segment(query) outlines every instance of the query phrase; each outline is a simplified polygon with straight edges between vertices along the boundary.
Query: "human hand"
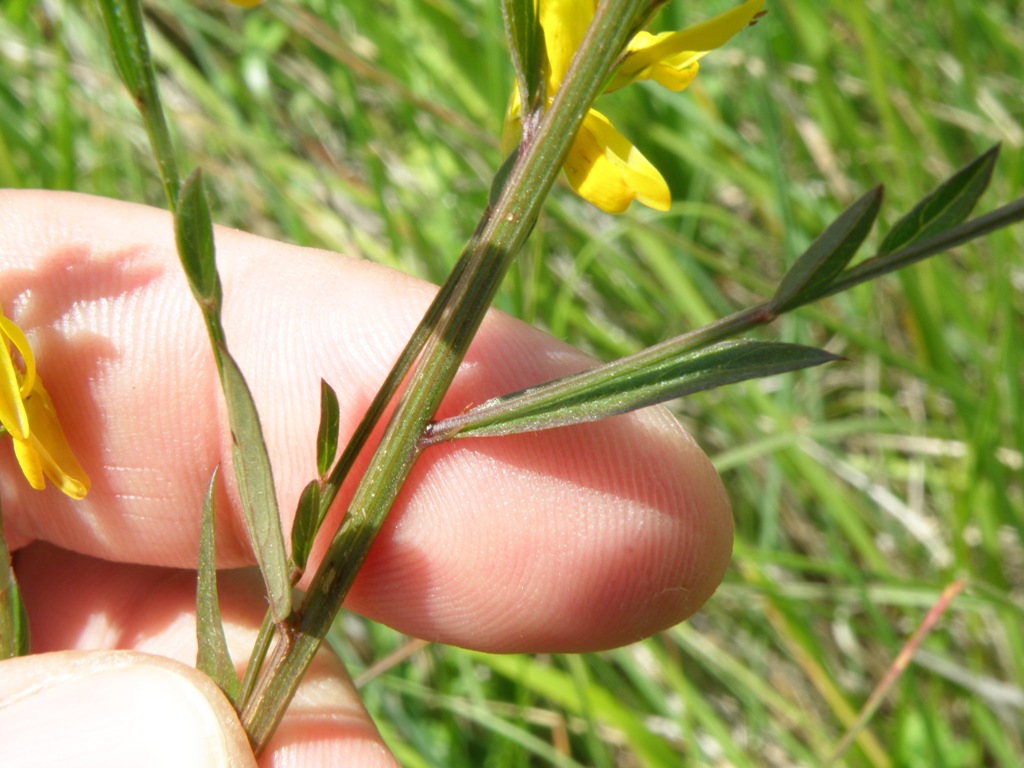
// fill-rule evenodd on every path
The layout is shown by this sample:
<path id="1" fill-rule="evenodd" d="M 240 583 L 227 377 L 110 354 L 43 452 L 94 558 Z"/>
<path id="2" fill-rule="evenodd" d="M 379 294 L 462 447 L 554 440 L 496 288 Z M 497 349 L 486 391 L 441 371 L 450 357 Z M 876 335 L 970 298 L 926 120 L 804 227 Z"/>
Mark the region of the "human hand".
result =
<path id="1" fill-rule="evenodd" d="M 230 464 L 230 436 L 205 331 L 176 259 L 170 216 L 154 209 L 72 193 L 0 192 L 0 296 L 8 315 L 26 332 L 67 435 L 93 486 L 82 502 L 27 487 L 7 447 L 0 447 L 4 524 L 30 619 L 34 656 L 0 663 L 0 752 L 3 764 L 83 764 L 252 765 L 245 736 L 226 699 L 195 669 L 195 574 L 202 498 L 212 469 Z M 732 529 L 727 499 L 713 467 L 665 410 L 655 408 L 599 423 L 506 438 L 471 440 L 429 449 L 418 463 L 356 581 L 345 607 L 420 638 L 490 651 L 586 651 L 626 644 L 674 624 L 696 611 L 720 582 L 730 554 Z M 287 532 L 300 489 L 314 474 L 321 376 L 340 394 L 342 440 L 349 434 L 434 294 L 434 287 L 377 265 L 218 229 L 218 262 L 225 285 L 224 323 L 231 350 L 250 383 L 262 419 Z M 322 650 L 263 757 L 261 765 L 394 764 L 338 660 Z M 589 358 L 519 321 L 493 311 L 485 322 L 442 408 L 442 414 L 592 364 Z M 244 663 L 267 605 L 258 574 L 250 568 L 219 573 L 221 605 L 233 659 Z M 253 563 L 230 471 L 222 471 L 217 530 L 218 564 L 230 569 Z M 333 531 L 343 511 L 349 486 L 324 525 Z M 312 553 L 308 574 L 319 564 L 323 543 Z"/>

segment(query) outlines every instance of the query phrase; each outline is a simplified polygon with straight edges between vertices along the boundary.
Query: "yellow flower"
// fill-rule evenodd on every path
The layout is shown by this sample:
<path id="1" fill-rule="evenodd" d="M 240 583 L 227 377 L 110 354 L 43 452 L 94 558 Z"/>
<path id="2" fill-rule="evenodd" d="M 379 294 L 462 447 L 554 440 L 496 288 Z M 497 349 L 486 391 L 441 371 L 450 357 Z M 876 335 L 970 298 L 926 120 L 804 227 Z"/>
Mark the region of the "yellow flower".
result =
<path id="1" fill-rule="evenodd" d="M 82 499 L 89 490 L 90 482 L 71 450 L 63 433 L 52 402 L 36 372 L 34 356 L 22 331 L 0 311 L 0 425 L 12 438 L 16 458 L 30 485 L 39 491 L 45 487 L 45 476 L 63 492 L 74 499 Z M 20 355 L 25 371 L 20 370 L 12 357 L 12 345 Z"/>
<path id="2" fill-rule="evenodd" d="M 671 201 L 669 189 L 661 174 L 601 113 L 591 109 L 584 119 L 578 135 L 570 149 L 564 166 L 569 183 L 579 195 L 604 211 L 618 213 L 626 210 L 634 199 L 656 210 L 667 210 Z M 641 30 L 628 44 L 620 65 L 606 89 L 612 91 L 639 80 L 652 80 L 673 91 L 684 90 L 697 75 L 699 59 L 708 52 L 722 45 L 757 17 L 765 0 L 749 0 L 735 8 L 687 29 L 655 35 Z M 561 83 L 594 15 L 597 0 L 538 0 L 538 16 L 545 43 L 547 96 L 549 104 Z M 503 151 L 507 154 L 515 148 L 521 133 L 521 108 L 520 95 L 515 88 L 508 110 L 503 135 Z"/>

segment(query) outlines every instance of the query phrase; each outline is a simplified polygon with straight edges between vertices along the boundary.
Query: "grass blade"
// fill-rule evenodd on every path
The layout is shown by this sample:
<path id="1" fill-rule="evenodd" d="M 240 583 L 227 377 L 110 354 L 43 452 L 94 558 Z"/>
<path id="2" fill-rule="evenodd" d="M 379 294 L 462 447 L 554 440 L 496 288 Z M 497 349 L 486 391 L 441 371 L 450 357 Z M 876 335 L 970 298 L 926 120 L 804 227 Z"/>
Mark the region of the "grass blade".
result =
<path id="1" fill-rule="evenodd" d="M 948 585 L 891 665 L 885 675 L 872 692 L 859 713 L 854 723 L 849 727 L 825 764 L 830 766 L 838 762 L 873 715 L 877 710 L 885 696 L 909 665 L 925 637 L 932 629 L 955 598 L 964 589 L 964 582 L 957 580 Z"/>

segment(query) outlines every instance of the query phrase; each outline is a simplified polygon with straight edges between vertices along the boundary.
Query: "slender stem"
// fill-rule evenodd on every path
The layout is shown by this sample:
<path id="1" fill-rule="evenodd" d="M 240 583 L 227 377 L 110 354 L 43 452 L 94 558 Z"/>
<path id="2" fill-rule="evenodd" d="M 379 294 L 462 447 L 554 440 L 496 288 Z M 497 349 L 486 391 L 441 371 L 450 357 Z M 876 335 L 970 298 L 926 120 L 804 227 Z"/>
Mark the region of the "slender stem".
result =
<path id="1" fill-rule="evenodd" d="M 246 670 L 241 681 L 238 696 L 235 703 L 236 708 L 242 709 L 250 699 L 255 688 L 259 673 L 264 663 L 273 639 L 275 626 L 272 612 L 268 609 L 261 624 Z"/>
<path id="2" fill-rule="evenodd" d="M 175 212 L 181 184 L 169 131 L 161 103 L 144 26 L 139 0 L 99 0 L 110 47 L 120 76 L 142 116 L 158 167 L 170 210 Z"/>
<path id="3" fill-rule="evenodd" d="M 369 406 L 327 479 L 321 491 L 321 507 L 325 509 L 332 505 L 341 487 L 372 432 L 403 381 L 422 351 L 431 332 L 436 326 L 442 313 L 449 302 L 453 291 L 465 268 L 468 254 L 472 251 L 476 238 L 475 234 L 436 296 Z"/>
<path id="4" fill-rule="evenodd" d="M 540 209 L 591 103 L 602 90 L 612 67 L 637 24 L 650 11 L 650 0 L 607 0 L 599 5 L 585 40 L 551 106 L 540 123 L 531 143 L 524 144 L 503 190 L 464 255 L 465 271 L 456 279 L 433 325 L 409 384 L 355 494 L 342 525 L 336 533 L 297 613 L 292 634 L 284 635 L 273 650 L 259 687 L 240 716 L 257 753 L 265 746 L 333 620 L 389 510 L 422 449 L 418 441 L 445 394 L 511 262 L 531 232 Z"/>
<path id="5" fill-rule="evenodd" d="M 2 514 L 0 514 L 0 660 L 28 653 L 27 641 L 28 636 L 24 622 L 25 617 L 24 608 L 13 569 L 10 553 L 4 536 Z M 1 427 L 0 436 L 6 433 Z"/>

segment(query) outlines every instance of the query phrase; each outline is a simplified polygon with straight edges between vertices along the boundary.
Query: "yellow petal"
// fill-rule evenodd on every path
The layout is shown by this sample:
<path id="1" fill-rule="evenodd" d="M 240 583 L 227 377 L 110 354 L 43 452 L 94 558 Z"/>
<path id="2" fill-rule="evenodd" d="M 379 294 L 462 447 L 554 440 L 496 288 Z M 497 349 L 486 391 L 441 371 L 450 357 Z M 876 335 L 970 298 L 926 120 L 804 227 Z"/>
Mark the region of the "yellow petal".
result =
<path id="1" fill-rule="evenodd" d="M 684 90 L 696 77 L 699 67 L 699 61 L 707 52 L 684 51 L 678 54 L 657 60 L 642 70 L 625 76 L 621 68 L 616 76 L 616 81 L 621 77 L 626 77 L 628 82 L 639 80 L 653 80 L 669 90 L 676 92 Z M 642 31 L 636 35 L 630 49 L 636 44 L 640 46 L 657 45 L 659 40 L 669 37 L 677 33 L 662 33 L 656 36 Z M 628 58 L 626 64 L 630 63 Z"/>
<path id="2" fill-rule="evenodd" d="M 659 62 L 672 68 L 687 67 L 708 52 L 721 46 L 750 23 L 763 7 L 765 0 L 748 0 L 737 7 L 681 31 L 656 35 L 640 32 L 629 45 L 623 62 L 606 91 L 612 91 L 638 79 L 656 79 L 660 84 L 661 80 L 655 76 Z M 659 74 L 666 76 L 663 69 Z"/>
<path id="3" fill-rule="evenodd" d="M 39 457 L 31 443 L 27 440 L 13 439 L 13 445 L 16 458 L 29 484 L 36 490 L 43 490 L 45 485 L 43 472 Z"/>
<path id="4" fill-rule="evenodd" d="M 543 34 L 548 64 L 547 96 L 552 97 L 564 78 L 573 57 L 580 46 L 595 12 L 597 0 L 540 0 L 538 7 L 538 18 Z"/>
<path id="5" fill-rule="evenodd" d="M 227 0 L 232 4 L 240 7 L 247 8 L 251 8 L 261 4 L 263 0 Z"/>
<path id="6" fill-rule="evenodd" d="M 22 383 L 28 376 L 21 377 L 11 357 L 11 341 L 19 349 L 26 366 L 26 374 L 30 373 L 34 382 L 35 368 L 34 358 L 20 329 L 0 313 L 0 424 L 17 440 L 23 440 L 27 438 L 30 426 L 23 402 Z"/>
<path id="7" fill-rule="evenodd" d="M 34 356 L 27 339 L 19 327 L 0 312 L 0 332 L 9 339 L 21 355 L 25 366 L 25 372 L 21 378 L 20 391 L 23 398 L 28 396 L 35 384 L 36 366 Z"/>
<path id="8" fill-rule="evenodd" d="M 89 491 L 90 481 L 71 450 L 59 422 L 52 401 L 37 377 L 33 392 L 25 402 L 31 427 L 28 441 L 14 441 L 15 454 L 32 488 L 42 489 L 43 483 L 41 472 L 66 495 L 79 500 Z"/>
<path id="9" fill-rule="evenodd" d="M 514 150 L 521 140 L 522 129 L 521 118 L 521 101 L 517 84 L 513 90 L 506 113 L 501 140 L 501 148 L 502 156 L 506 157 Z"/>
<path id="10" fill-rule="evenodd" d="M 671 201 L 670 191 L 661 174 L 601 113 L 591 110 L 585 118 L 579 133 L 569 152 L 565 165 L 566 175 L 574 191 L 600 209 L 610 213 L 624 212 L 633 200 L 658 210 L 667 210 Z"/>

